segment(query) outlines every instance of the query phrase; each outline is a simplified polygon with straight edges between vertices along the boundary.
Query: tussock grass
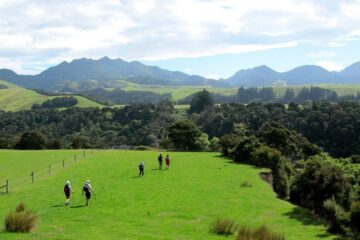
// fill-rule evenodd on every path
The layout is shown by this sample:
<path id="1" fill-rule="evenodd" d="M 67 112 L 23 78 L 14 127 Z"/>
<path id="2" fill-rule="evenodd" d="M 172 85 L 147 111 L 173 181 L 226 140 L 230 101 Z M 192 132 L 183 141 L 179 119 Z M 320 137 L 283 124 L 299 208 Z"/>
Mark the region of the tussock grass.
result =
<path id="1" fill-rule="evenodd" d="M 33 212 L 25 209 L 24 203 L 20 203 L 17 207 L 15 212 L 11 212 L 6 215 L 5 220 L 5 230 L 9 232 L 17 232 L 26 233 L 30 232 L 35 229 L 38 223 L 39 218 L 36 213 Z"/>
<path id="2" fill-rule="evenodd" d="M 230 219 L 222 219 L 218 218 L 212 225 L 211 228 L 211 232 L 212 232 L 218 235 L 224 235 L 226 236 L 231 235 L 235 233 L 237 229 L 237 225 L 234 220 Z"/>
<path id="3" fill-rule="evenodd" d="M 245 188 L 251 188 L 252 187 L 252 183 L 246 180 L 247 181 L 243 181 L 240 185 L 240 187 Z"/>
<path id="4" fill-rule="evenodd" d="M 273 232 L 265 225 L 263 225 L 257 228 L 251 228 L 247 226 L 240 226 L 237 233 L 236 240 L 285 240 L 285 239 L 284 235 L 279 233 Z"/>

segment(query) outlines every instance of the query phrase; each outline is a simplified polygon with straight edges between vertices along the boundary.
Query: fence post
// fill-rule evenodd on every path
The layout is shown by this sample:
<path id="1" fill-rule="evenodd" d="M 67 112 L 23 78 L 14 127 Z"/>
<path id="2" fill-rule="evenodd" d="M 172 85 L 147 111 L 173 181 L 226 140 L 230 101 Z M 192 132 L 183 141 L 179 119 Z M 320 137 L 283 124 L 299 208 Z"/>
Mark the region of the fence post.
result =
<path id="1" fill-rule="evenodd" d="M 31 175 L 32 179 L 32 183 L 34 183 L 34 172 L 32 172 Z"/>
<path id="2" fill-rule="evenodd" d="M 9 180 L 6 180 L 6 192 L 8 195 L 9 189 Z"/>
<path id="3" fill-rule="evenodd" d="M 65 160 L 63 158 L 63 169 L 65 166 Z"/>
<path id="4" fill-rule="evenodd" d="M 83 155 L 84 155 L 84 159 L 86 154 L 85 151 L 85 149 Z"/>
<path id="5" fill-rule="evenodd" d="M 51 165 L 49 165 L 49 177 L 51 174 Z"/>
<path id="6" fill-rule="evenodd" d="M 76 155 L 74 155 L 74 160 L 76 164 L 77 158 L 76 160 Z"/>

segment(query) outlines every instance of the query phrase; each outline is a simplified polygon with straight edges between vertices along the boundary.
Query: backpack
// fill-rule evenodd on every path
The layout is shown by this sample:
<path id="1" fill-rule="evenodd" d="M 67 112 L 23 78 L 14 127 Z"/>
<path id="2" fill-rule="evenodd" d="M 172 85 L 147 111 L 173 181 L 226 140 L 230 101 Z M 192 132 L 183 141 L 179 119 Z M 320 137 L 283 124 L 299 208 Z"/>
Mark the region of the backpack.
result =
<path id="1" fill-rule="evenodd" d="M 83 191 L 87 192 L 86 193 L 90 192 L 89 189 L 88 185 L 86 183 L 83 187 Z"/>
<path id="2" fill-rule="evenodd" d="M 64 187 L 64 192 L 69 192 L 70 190 L 70 188 L 68 184 L 67 183 Z"/>

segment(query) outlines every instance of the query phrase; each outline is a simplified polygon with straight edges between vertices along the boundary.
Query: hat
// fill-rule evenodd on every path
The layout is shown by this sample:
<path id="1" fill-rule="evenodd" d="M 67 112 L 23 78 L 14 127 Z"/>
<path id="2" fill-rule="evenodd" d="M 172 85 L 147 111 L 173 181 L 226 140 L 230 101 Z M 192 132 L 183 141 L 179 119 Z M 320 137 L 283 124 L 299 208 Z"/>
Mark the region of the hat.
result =
<path id="1" fill-rule="evenodd" d="M 90 180 L 87 180 L 86 183 L 90 183 Z"/>
<path id="2" fill-rule="evenodd" d="M 70 184 L 70 181 L 68 180 L 67 179 L 66 184 Z"/>

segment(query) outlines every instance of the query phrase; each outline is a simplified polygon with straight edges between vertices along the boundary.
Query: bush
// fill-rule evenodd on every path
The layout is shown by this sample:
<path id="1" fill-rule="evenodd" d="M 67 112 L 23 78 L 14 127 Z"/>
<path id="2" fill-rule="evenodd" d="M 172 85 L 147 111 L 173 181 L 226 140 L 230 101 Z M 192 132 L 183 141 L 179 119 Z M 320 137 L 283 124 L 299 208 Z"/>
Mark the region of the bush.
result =
<path id="1" fill-rule="evenodd" d="M 227 134 L 223 136 L 222 136 L 220 141 L 221 153 L 225 156 L 229 156 L 230 154 L 233 150 L 239 141 L 240 141 L 241 137 L 240 137 L 235 134 Z"/>
<path id="2" fill-rule="evenodd" d="M 5 230 L 9 232 L 16 232 L 27 233 L 33 230 L 34 230 L 37 225 L 39 219 L 37 215 L 33 212 L 31 211 L 25 210 L 25 207 L 23 203 L 20 203 L 16 209 L 16 210 L 17 211 L 8 213 L 6 217 L 5 218 Z"/>
<path id="3" fill-rule="evenodd" d="M 195 141 L 195 145 L 196 145 L 198 150 L 206 151 L 209 150 L 210 144 L 209 140 L 208 139 L 208 135 L 206 133 L 202 133 Z"/>
<path id="4" fill-rule="evenodd" d="M 238 230 L 236 240 L 285 240 L 284 234 L 276 233 L 273 232 L 265 225 L 260 226 L 260 227 L 253 229 L 246 226 L 241 226 Z"/>
<path id="5" fill-rule="evenodd" d="M 234 220 L 230 219 L 218 219 L 212 224 L 211 231 L 212 232 L 219 235 L 224 235 L 226 236 L 231 235 L 235 233 L 237 229 L 237 226 Z"/>
<path id="6" fill-rule="evenodd" d="M 26 150 L 38 150 L 45 149 L 47 145 L 47 141 L 46 138 L 41 132 L 37 131 L 28 131 L 30 132 L 25 132 L 21 137 L 19 141 L 16 146 L 16 148 Z"/>
<path id="7" fill-rule="evenodd" d="M 283 158 L 280 158 L 278 163 L 274 170 L 273 171 L 273 188 L 274 190 L 278 195 L 281 199 L 286 199 L 289 197 L 290 193 L 290 188 L 291 184 L 290 180 L 292 171 L 292 166 L 288 160 Z"/>
<path id="8" fill-rule="evenodd" d="M 213 137 L 210 141 L 210 147 L 211 151 L 218 152 L 221 150 L 220 141 L 220 139 L 216 137 Z"/>
<path id="9" fill-rule="evenodd" d="M 324 214 L 323 214 L 325 218 L 328 222 L 329 223 L 328 228 L 329 231 L 336 233 L 343 232 L 344 230 L 344 223 L 345 225 L 347 221 L 348 223 L 349 218 L 348 214 L 346 214 L 345 210 L 336 202 L 334 198 L 333 198 L 326 200 L 324 203 Z"/>
<path id="10" fill-rule="evenodd" d="M 267 146 L 260 146 L 260 147 L 254 150 L 251 154 L 251 164 L 260 167 L 264 167 L 269 168 L 273 171 L 274 171 L 278 164 L 282 159 L 283 158 L 280 152 L 280 151 L 277 150 L 273 148 L 271 148 Z"/>
<path id="11" fill-rule="evenodd" d="M 259 142 L 259 140 L 254 136 L 250 136 L 252 137 L 244 137 L 236 146 L 234 150 L 231 154 L 234 159 L 235 162 L 239 162 L 252 164 L 252 155 L 253 151 L 263 145 Z"/>
<path id="12" fill-rule="evenodd" d="M 360 201 L 356 201 L 351 204 L 350 213 L 350 224 L 352 229 L 357 232 L 360 232 Z"/>

